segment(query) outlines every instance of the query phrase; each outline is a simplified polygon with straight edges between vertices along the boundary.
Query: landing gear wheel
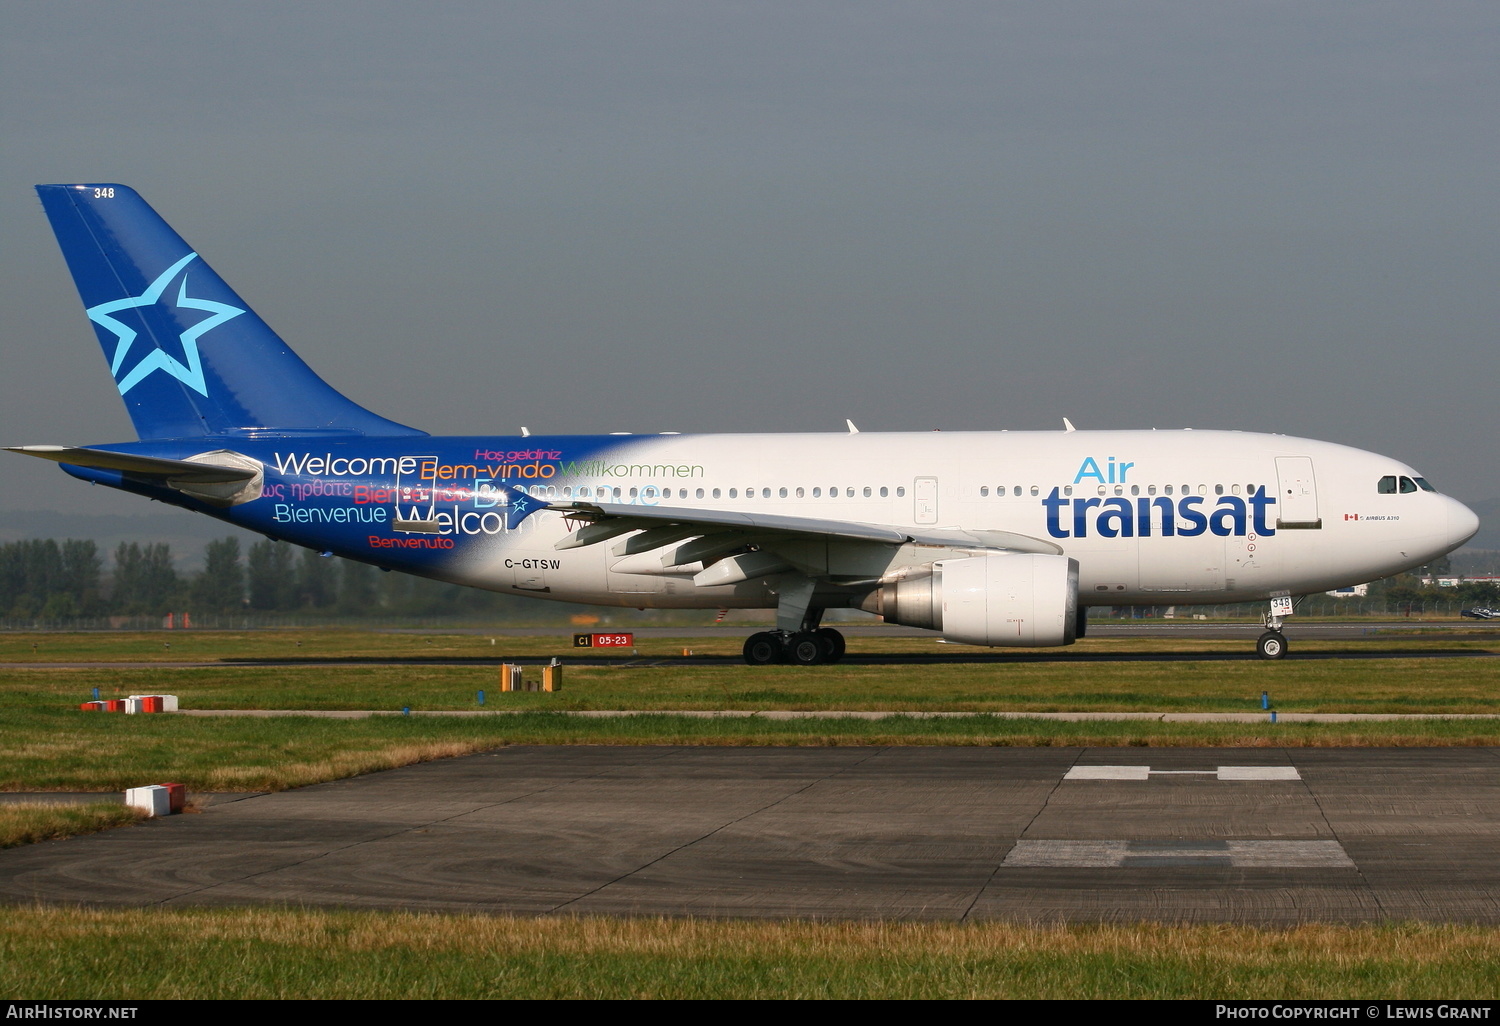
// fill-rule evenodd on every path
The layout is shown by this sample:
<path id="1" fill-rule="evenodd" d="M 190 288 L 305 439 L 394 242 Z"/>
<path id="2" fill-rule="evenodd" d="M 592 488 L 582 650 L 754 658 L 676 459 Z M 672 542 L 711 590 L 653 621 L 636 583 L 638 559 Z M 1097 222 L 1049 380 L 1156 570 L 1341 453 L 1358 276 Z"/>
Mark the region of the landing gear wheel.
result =
<path id="1" fill-rule="evenodd" d="M 825 648 L 823 662 L 831 664 L 839 661 L 845 653 L 846 649 L 845 639 L 840 632 L 833 628 L 823 627 L 814 632 L 817 637 L 823 641 Z"/>
<path id="2" fill-rule="evenodd" d="M 804 631 L 793 634 L 788 640 L 785 649 L 788 661 L 793 664 L 805 666 L 817 664 L 826 661 L 826 649 L 823 639 L 813 632 Z"/>
<path id="3" fill-rule="evenodd" d="M 1284 636 L 1280 631 L 1268 630 L 1261 635 L 1257 642 L 1257 653 L 1261 659 L 1273 660 L 1283 658 L 1287 651 L 1287 642 Z"/>
<path id="4" fill-rule="evenodd" d="M 768 632 L 760 632 L 750 636 L 746 641 L 743 648 L 743 655 L 746 663 L 753 666 L 767 665 L 781 660 L 783 653 L 781 641 L 775 634 Z"/>

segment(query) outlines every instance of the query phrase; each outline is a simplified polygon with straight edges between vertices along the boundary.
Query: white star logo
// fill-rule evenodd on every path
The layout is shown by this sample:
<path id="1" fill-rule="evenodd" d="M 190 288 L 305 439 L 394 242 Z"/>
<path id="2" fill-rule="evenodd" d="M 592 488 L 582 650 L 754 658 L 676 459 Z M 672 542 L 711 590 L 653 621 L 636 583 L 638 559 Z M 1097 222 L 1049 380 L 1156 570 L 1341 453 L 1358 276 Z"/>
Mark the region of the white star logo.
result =
<path id="1" fill-rule="evenodd" d="M 197 346 L 197 339 L 207 332 L 246 311 L 226 304 L 190 297 L 187 293 L 187 275 L 183 276 L 176 294 L 175 311 L 163 311 L 172 329 L 184 328 L 177 310 L 199 310 L 211 315 L 176 333 L 182 348 L 184 360 L 177 359 L 160 348 L 160 342 L 133 365 L 122 379 L 121 371 L 139 331 L 112 315 L 131 309 L 145 310 L 157 306 L 170 283 L 198 254 L 189 253 L 155 279 L 140 296 L 111 301 L 86 309 L 90 319 L 116 336 L 117 342 L 111 362 L 111 371 L 117 382 L 119 392 L 123 395 L 151 373 L 159 370 L 179 380 L 206 397 L 208 393 Z"/>

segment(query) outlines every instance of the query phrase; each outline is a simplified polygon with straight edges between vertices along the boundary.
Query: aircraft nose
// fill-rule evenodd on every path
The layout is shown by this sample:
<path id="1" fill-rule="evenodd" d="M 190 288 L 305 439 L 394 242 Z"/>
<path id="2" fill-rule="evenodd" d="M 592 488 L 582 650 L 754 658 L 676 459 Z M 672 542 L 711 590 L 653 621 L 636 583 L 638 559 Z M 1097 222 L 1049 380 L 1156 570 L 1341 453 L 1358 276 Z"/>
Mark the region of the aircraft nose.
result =
<path id="1" fill-rule="evenodd" d="M 1459 501 L 1450 499 L 1448 511 L 1448 543 L 1450 549 L 1456 548 L 1465 543 L 1476 534 L 1480 526 L 1479 518 L 1473 511 Z"/>

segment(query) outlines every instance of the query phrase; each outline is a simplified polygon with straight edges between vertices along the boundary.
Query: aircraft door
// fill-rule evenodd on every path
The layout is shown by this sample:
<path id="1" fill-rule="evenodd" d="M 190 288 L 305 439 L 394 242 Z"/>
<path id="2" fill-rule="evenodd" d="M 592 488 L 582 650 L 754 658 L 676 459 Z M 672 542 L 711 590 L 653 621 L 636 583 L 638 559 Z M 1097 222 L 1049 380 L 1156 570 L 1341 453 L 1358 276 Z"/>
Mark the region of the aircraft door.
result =
<path id="1" fill-rule="evenodd" d="M 919 477 L 914 480 L 913 494 L 914 498 L 914 522 L 919 525 L 929 525 L 938 523 L 938 480 L 933 477 Z"/>
<path id="2" fill-rule="evenodd" d="M 1276 525 L 1277 529 L 1320 529 L 1322 525 L 1320 516 L 1312 461 L 1310 457 L 1293 456 L 1275 458 L 1278 484 L 1277 490 Z"/>
<path id="3" fill-rule="evenodd" d="M 435 491 L 431 477 L 423 477 L 423 472 L 435 467 L 438 458 L 434 456 L 417 456 L 415 460 L 416 470 L 403 474 L 400 468 L 405 465 L 405 459 L 399 461 L 396 482 L 396 506 L 392 523 L 393 530 L 401 532 L 434 533 L 433 523 L 435 519 Z"/>

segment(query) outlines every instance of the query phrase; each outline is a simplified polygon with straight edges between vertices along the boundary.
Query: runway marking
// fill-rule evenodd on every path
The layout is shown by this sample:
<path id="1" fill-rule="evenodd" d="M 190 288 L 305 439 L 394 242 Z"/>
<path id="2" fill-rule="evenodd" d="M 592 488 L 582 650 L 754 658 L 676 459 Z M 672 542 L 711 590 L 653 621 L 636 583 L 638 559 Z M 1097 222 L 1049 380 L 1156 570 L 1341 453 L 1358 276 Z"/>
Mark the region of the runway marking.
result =
<path id="1" fill-rule="evenodd" d="M 1220 766 L 1213 770 L 1154 770 L 1147 766 L 1135 765 L 1088 765 L 1071 767 L 1064 776 L 1063 780 L 1122 780 L 1143 781 L 1155 776 L 1179 775 L 1188 776 L 1212 776 L 1221 781 L 1301 780 L 1297 768 L 1290 766 Z"/>
<path id="2" fill-rule="evenodd" d="M 1297 769 L 1291 766 L 1220 766 L 1217 771 L 1218 780 L 1301 780 L 1300 775 Z"/>
<path id="3" fill-rule="evenodd" d="M 1149 766 L 1072 766 L 1064 776 L 1064 780 L 1148 780 L 1150 773 Z"/>
<path id="4" fill-rule="evenodd" d="M 1245 868 L 1356 868 L 1339 841 L 1231 840 L 1154 841 L 1130 840 L 1019 840 L 1003 862 L 1003 867 L 1082 868 L 1126 868 L 1199 866 Z"/>

